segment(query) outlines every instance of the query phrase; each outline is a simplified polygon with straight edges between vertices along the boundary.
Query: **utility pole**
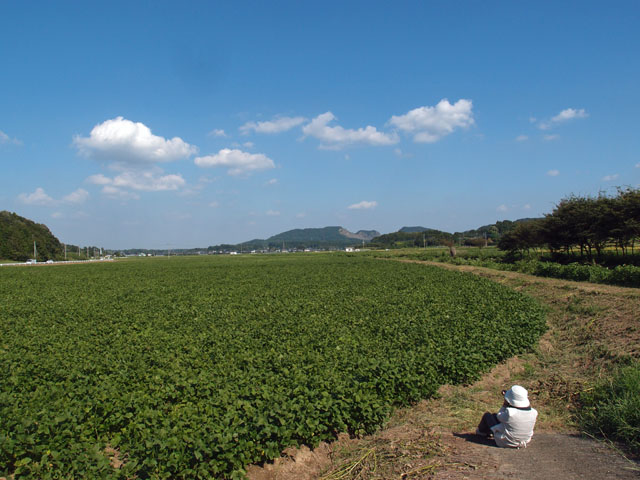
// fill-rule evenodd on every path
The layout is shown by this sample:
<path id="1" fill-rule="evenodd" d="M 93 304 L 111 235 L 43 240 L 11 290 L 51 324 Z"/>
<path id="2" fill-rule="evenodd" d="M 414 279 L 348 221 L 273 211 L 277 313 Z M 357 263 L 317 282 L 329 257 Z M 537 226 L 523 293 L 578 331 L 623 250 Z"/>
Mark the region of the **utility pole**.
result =
<path id="1" fill-rule="evenodd" d="M 36 242 L 34 239 L 34 261 L 35 259 L 37 263 L 37 253 Z"/>
<path id="2" fill-rule="evenodd" d="M 65 242 L 64 247 L 65 262 L 67 259 L 67 247 Z"/>

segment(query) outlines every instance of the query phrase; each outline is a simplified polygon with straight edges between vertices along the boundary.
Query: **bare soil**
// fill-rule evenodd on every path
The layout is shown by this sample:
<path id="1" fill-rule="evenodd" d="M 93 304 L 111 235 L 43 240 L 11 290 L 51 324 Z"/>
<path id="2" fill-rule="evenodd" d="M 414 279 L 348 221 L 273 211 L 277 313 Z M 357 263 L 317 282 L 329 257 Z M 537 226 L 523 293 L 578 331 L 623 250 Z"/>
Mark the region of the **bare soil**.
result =
<path id="1" fill-rule="evenodd" d="M 247 474 L 251 480 L 438 479 L 576 479 L 587 480 L 640 478 L 640 464 L 610 442 L 592 439 L 579 432 L 573 417 L 581 393 L 623 357 L 640 357 L 640 290 L 536 277 L 518 273 L 492 270 L 486 268 L 415 261 L 483 276 L 537 298 L 547 308 L 549 329 L 534 352 L 509 359 L 471 385 L 441 387 L 438 397 L 423 401 L 411 407 L 397 410 L 381 431 L 366 437 L 353 439 L 344 434 L 331 444 L 321 444 L 315 451 L 305 447 L 286 450 L 281 458 L 271 464 L 250 467 Z M 526 449 L 502 449 L 474 434 L 476 424 L 484 411 L 495 411 L 502 403 L 501 390 L 517 383 L 528 388 L 532 402 L 539 412 L 534 438 Z"/>

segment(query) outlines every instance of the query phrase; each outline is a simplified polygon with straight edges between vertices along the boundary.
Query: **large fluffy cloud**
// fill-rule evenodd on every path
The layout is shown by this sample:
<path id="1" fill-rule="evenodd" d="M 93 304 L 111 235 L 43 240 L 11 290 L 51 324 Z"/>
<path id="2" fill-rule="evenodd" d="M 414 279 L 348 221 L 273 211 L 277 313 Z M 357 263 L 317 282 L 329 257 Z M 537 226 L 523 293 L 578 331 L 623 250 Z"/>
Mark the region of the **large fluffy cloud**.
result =
<path id="1" fill-rule="evenodd" d="M 185 158 L 197 153 L 197 148 L 185 142 L 179 137 L 168 139 L 152 134 L 150 128 L 139 122 L 133 122 L 122 117 L 117 117 L 97 125 L 92 129 L 89 137 L 74 136 L 74 143 L 82 155 L 119 164 L 151 164 L 163 162 L 169 162 Z"/>
<path id="2" fill-rule="evenodd" d="M 276 168 L 273 160 L 261 153 L 254 154 L 235 149 L 230 149 L 226 148 L 221 150 L 216 154 L 195 158 L 195 164 L 201 167 L 228 167 L 228 174 L 233 175 L 249 174 L 256 171 Z"/>
<path id="3" fill-rule="evenodd" d="M 362 144 L 376 146 L 392 145 L 399 141 L 397 134 L 380 132 L 374 126 L 367 126 L 356 130 L 352 129 L 346 129 L 340 126 L 329 126 L 328 124 L 337 118 L 330 112 L 326 112 L 316 117 L 302 129 L 305 136 L 311 136 L 318 139 L 323 142 L 321 148 L 334 149 L 339 149 L 352 144 Z"/>
<path id="4" fill-rule="evenodd" d="M 272 134 L 287 131 L 300 125 L 306 120 L 304 117 L 285 117 L 278 117 L 270 121 L 258 122 L 248 122 L 240 127 L 240 131 L 245 134 L 246 134 L 253 130 L 258 133 Z"/>
<path id="5" fill-rule="evenodd" d="M 442 99 L 436 106 L 425 106 L 414 109 L 403 115 L 392 116 L 389 123 L 400 130 L 412 134 L 415 142 L 432 143 L 451 133 L 457 128 L 466 128 L 474 124 L 471 100 L 461 99 L 452 104 L 446 99 Z"/>

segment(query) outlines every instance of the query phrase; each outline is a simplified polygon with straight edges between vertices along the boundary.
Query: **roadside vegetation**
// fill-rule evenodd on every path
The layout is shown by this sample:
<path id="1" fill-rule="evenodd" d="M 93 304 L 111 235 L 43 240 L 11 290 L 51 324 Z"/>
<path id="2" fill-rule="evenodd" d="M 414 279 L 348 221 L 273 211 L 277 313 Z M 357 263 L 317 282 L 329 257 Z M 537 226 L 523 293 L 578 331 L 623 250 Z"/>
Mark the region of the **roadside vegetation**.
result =
<path id="1" fill-rule="evenodd" d="M 532 254 L 523 258 L 511 256 L 495 247 L 480 248 L 476 247 L 458 247 L 454 258 L 450 253 L 449 248 L 438 247 L 422 249 L 403 249 L 383 251 L 377 250 L 368 254 L 384 258 L 401 258 L 439 262 L 457 265 L 475 266 L 524 273 L 537 276 L 555 278 L 575 281 L 634 287 L 640 287 L 640 266 L 633 265 L 640 262 L 640 253 L 620 255 L 611 254 L 608 264 L 614 264 L 615 260 L 628 263 L 610 267 L 589 263 L 581 263 L 575 254 L 551 257 L 548 252 L 542 252 L 536 255 Z"/>
<path id="2" fill-rule="evenodd" d="M 585 430 L 595 435 L 625 444 L 631 452 L 637 455 L 640 454 L 640 362 L 636 360 L 629 365 L 620 367 L 614 371 L 613 375 L 596 383 L 592 390 L 581 396 L 580 400 L 582 408 L 578 416 L 581 423 Z"/>

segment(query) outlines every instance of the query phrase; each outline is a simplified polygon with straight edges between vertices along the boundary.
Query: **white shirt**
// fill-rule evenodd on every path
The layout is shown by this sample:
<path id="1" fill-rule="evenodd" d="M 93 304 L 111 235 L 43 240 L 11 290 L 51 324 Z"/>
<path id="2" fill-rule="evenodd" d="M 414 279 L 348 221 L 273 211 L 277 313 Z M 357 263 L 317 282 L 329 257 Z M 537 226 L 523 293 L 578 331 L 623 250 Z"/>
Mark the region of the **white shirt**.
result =
<path id="1" fill-rule="evenodd" d="M 533 435 L 533 431 L 538 413 L 535 409 L 523 410 L 511 407 L 505 407 L 503 406 L 496 415 L 500 423 L 492 427 L 496 444 L 500 447 L 526 447 Z"/>

